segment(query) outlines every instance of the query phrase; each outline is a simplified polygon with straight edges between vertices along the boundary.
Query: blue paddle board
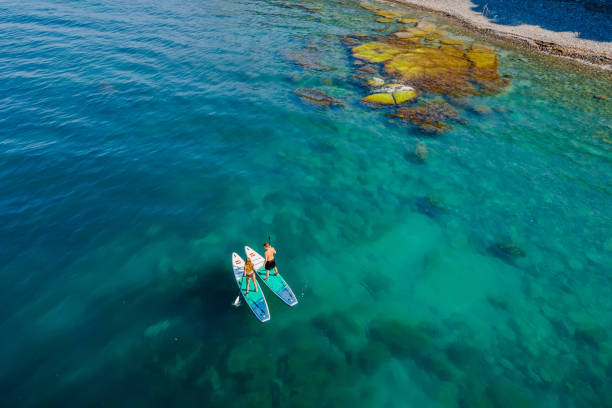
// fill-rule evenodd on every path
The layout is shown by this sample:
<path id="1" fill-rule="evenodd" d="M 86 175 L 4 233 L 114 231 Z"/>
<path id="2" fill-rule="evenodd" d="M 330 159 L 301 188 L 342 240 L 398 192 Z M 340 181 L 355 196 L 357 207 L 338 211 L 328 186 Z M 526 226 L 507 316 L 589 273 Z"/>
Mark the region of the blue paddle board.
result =
<path id="1" fill-rule="evenodd" d="M 254 268 L 259 278 L 283 301 L 290 306 L 295 306 L 298 302 L 291 288 L 280 274 L 274 276 L 274 270 L 270 271 L 268 280 L 265 280 L 266 274 L 265 266 L 265 261 L 263 257 L 251 248 L 245 245 L 245 251 L 248 258 L 250 258 L 254 265 Z"/>
<path id="2" fill-rule="evenodd" d="M 250 283 L 248 296 L 245 293 L 247 280 L 244 276 L 244 268 L 245 262 L 235 251 L 232 255 L 232 264 L 235 278 L 243 298 L 258 319 L 262 322 L 270 321 L 270 315 L 268 307 L 262 288 L 258 283 L 257 287 L 259 290 L 255 291 L 254 280 Z"/>

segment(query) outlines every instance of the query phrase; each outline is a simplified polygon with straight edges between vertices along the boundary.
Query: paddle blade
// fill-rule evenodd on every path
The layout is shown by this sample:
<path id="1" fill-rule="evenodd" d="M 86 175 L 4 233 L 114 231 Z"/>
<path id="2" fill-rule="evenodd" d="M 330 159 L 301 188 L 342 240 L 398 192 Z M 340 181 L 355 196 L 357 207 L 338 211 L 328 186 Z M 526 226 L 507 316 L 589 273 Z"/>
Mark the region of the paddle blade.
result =
<path id="1" fill-rule="evenodd" d="M 235 300 L 232 304 L 234 307 L 238 307 L 241 306 L 242 302 L 241 301 L 240 296 L 237 296 Z"/>

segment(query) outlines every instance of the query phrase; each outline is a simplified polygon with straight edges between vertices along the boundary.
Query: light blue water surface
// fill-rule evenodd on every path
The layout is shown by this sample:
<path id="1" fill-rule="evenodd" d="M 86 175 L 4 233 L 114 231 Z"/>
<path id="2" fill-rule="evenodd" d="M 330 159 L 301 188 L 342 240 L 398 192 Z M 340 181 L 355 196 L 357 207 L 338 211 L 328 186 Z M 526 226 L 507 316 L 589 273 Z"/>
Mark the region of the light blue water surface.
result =
<path id="1" fill-rule="evenodd" d="M 234 0 L 180 1 L 9 1 L 0 7 L 0 407 L 164 406 L 565 407 L 612 406 L 612 222 L 612 102 L 594 96 L 612 96 L 608 75 L 573 72 L 500 47 L 500 73 L 512 74 L 511 86 L 500 95 L 452 101 L 466 121 L 445 134 L 434 138 L 358 102 L 366 93 L 350 79 L 355 69 L 340 36 L 355 33 L 377 34 L 376 16 L 352 2 L 309 1 L 310 12 L 295 1 Z M 259 249 L 270 234 L 280 270 L 301 302 L 291 309 L 266 291 L 273 320 L 262 325 L 244 308 L 230 308 L 236 295 L 229 255 L 247 244 Z M 348 104 L 331 110 L 305 104 L 293 93 L 299 87 L 317 88 Z M 419 141 L 428 147 L 425 165 L 408 159 Z M 296 60 L 315 60 L 329 71 L 296 64 Z M 435 17 L 407 10 L 408 14 L 435 22 Z"/>

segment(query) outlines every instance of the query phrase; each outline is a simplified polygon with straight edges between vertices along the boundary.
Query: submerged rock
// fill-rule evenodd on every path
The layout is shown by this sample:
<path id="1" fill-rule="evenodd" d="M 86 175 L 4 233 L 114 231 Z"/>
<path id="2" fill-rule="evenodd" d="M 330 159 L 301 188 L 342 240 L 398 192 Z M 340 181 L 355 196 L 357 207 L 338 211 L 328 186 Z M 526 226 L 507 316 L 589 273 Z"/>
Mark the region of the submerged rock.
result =
<path id="1" fill-rule="evenodd" d="M 463 49 L 467 45 L 462 41 L 444 37 L 444 33 L 432 23 L 421 21 L 414 27 L 406 27 L 387 37 L 378 37 L 376 41 L 371 41 L 355 46 L 352 50 L 353 57 L 367 62 L 383 64 L 385 73 L 397 82 L 409 84 L 421 91 L 460 97 L 477 94 L 487 95 L 501 92 L 509 84 L 509 80 L 498 75 L 498 59 L 494 49 L 480 45 L 473 45 L 467 52 Z"/>
<path id="2" fill-rule="evenodd" d="M 452 379 L 455 374 L 455 369 L 446 357 L 444 353 L 439 351 L 433 344 L 431 337 L 433 333 L 430 328 L 423 326 L 413 326 L 398 321 L 384 320 L 374 322 L 370 328 L 370 336 L 374 343 L 380 343 L 385 346 L 395 358 L 410 358 L 424 370 L 433 374 L 442 380 L 446 381 Z M 382 347 L 376 345 L 378 353 L 384 356 L 385 352 Z"/>
<path id="3" fill-rule="evenodd" d="M 335 70 L 335 67 L 322 64 L 319 60 L 320 57 L 317 55 L 312 53 L 312 51 L 308 51 L 304 53 L 298 53 L 288 52 L 282 53 L 283 58 L 289 62 L 307 69 L 318 71 L 328 71 Z"/>
<path id="4" fill-rule="evenodd" d="M 415 148 L 414 153 L 415 157 L 416 157 L 423 162 L 427 159 L 428 155 L 428 151 L 425 144 L 421 142 L 419 142 Z"/>
<path id="5" fill-rule="evenodd" d="M 480 115 L 488 115 L 492 113 L 492 109 L 485 105 L 474 105 L 471 110 Z"/>
<path id="6" fill-rule="evenodd" d="M 303 100 L 316 105 L 324 107 L 329 107 L 333 105 L 340 105 L 344 106 L 345 103 L 336 99 L 325 93 L 314 89 L 306 88 L 299 88 L 294 91 L 295 94 Z"/>
<path id="7" fill-rule="evenodd" d="M 494 307 L 504 311 L 508 311 L 509 309 L 508 302 L 504 299 L 500 298 L 489 295 L 487 297 L 487 301 Z"/>
<path id="8" fill-rule="evenodd" d="M 342 350 L 346 350 L 350 344 L 351 338 L 356 336 L 361 333 L 361 329 L 357 322 L 352 319 L 350 313 L 334 312 L 336 313 L 323 314 L 318 316 L 313 319 L 313 325 L 329 339 L 331 343 L 335 345 Z"/>
<path id="9" fill-rule="evenodd" d="M 493 49 L 480 45 L 473 45 L 467 55 L 467 56 L 473 65 L 472 69 L 480 75 L 487 75 L 498 76 L 497 71 L 498 63 L 497 56 Z"/>
<path id="10" fill-rule="evenodd" d="M 402 14 L 393 11 L 378 9 L 374 9 L 374 13 L 382 17 L 390 19 L 394 19 L 402 17 Z"/>
<path id="11" fill-rule="evenodd" d="M 405 79 L 413 79 L 420 76 L 429 76 L 441 74 L 451 74 L 459 72 L 465 72 L 470 66 L 469 61 L 462 57 L 462 52 L 456 48 L 457 52 L 448 50 L 426 47 L 419 47 L 407 52 L 391 57 L 389 62 L 385 66 L 385 71 L 392 75 L 400 76 Z"/>
<path id="12" fill-rule="evenodd" d="M 431 351 L 431 340 L 428 333 L 424 329 L 398 321 L 388 320 L 380 320 L 373 323 L 370 327 L 370 338 L 387 346 L 390 352 L 399 357 L 423 358 Z"/>
<path id="13" fill-rule="evenodd" d="M 385 83 L 384 79 L 377 77 L 373 77 L 367 81 L 368 86 L 373 87 L 380 87 L 384 85 Z"/>
<path id="14" fill-rule="evenodd" d="M 537 406 L 532 394 L 528 389 L 517 383 L 504 378 L 497 378 L 490 382 L 486 389 L 486 394 L 491 402 L 493 407 L 516 407 L 527 408 Z"/>
<path id="15" fill-rule="evenodd" d="M 367 64 L 363 63 L 355 72 L 352 77 L 353 81 L 354 81 L 362 86 L 370 88 L 375 88 L 381 85 L 374 85 L 381 82 L 377 79 L 373 78 L 378 78 L 379 72 L 379 67 L 374 64 Z M 384 80 L 381 78 L 379 78 L 382 82 L 384 85 Z"/>
<path id="16" fill-rule="evenodd" d="M 437 28 L 435 24 L 430 22 L 424 21 L 419 21 L 416 27 L 421 30 L 428 32 L 433 32 Z"/>
<path id="17" fill-rule="evenodd" d="M 473 85 L 464 75 L 447 75 L 440 73 L 436 75 L 426 75 L 415 78 L 410 81 L 416 88 L 422 91 L 437 94 L 444 94 L 456 98 L 460 98 L 479 93 Z"/>
<path id="18" fill-rule="evenodd" d="M 280 358 L 277 365 L 277 376 L 283 383 L 282 391 L 292 398 L 292 407 L 311 407 L 321 405 L 321 397 L 332 390 L 338 389 L 347 385 L 353 385 L 357 380 L 358 370 L 348 366 L 344 357 L 311 345 L 305 345 L 304 347 L 294 348 L 286 355 Z M 266 382 L 270 383 L 270 378 L 265 378 Z"/>
<path id="19" fill-rule="evenodd" d="M 385 105 L 397 105 L 412 101 L 418 96 L 417 92 L 412 87 L 399 85 L 400 84 L 391 84 L 384 88 L 377 89 L 378 92 L 361 99 L 362 102 Z"/>
<path id="20" fill-rule="evenodd" d="M 451 45 L 456 46 L 463 47 L 466 45 L 464 41 L 459 40 L 446 37 L 444 37 L 439 39 L 440 43 L 446 45 Z"/>
<path id="21" fill-rule="evenodd" d="M 377 104 L 389 105 L 393 105 L 397 103 L 392 93 L 375 93 L 361 99 L 362 102 Z"/>
<path id="22" fill-rule="evenodd" d="M 396 55 L 402 52 L 402 49 L 390 44 L 382 42 L 372 41 L 353 48 L 353 57 L 361 59 L 370 62 L 378 63 L 386 61 L 392 58 Z"/>
<path id="23" fill-rule="evenodd" d="M 443 122 L 447 120 L 458 120 L 458 112 L 445 102 L 441 101 L 432 101 L 416 107 L 406 108 L 400 108 L 394 116 L 402 118 L 402 119 L 419 127 L 423 132 L 430 133 L 441 133 L 452 127 Z"/>
<path id="24" fill-rule="evenodd" d="M 419 142 L 415 148 L 413 152 L 407 152 L 404 156 L 406 159 L 414 163 L 420 164 L 424 164 L 428 156 L 428 151 L 426 146 L 423 142 Z"/>
<path id="25" fill-rule="evenodd" d="M 366 64 L 359 68 L 358 72 L 365 74 L 377 74 L 379 71 L 378 67 L 374 64 Z"/>
<path id="26" fill-rule="evenodd" d="M 448 359 L 457 367 L 464 370 L 470 366 L 478 363 L 482 358 L 481 352 L 476 348 L 468 344 L 460 342 L 455 342 L 446 346 L 445 353 Z"/>
<path id="27" fill-rule="evenodd" d="M 431 217 L 435 217 L 443 213 L 446 209 L 444 205 L 440 201 L 433 197 L 429 196 L 421 197 L 416 199 L 416 206 L 419 212 L 420 212 Z"/>
<path id="28" fill-rule="evenodd" d="M 402 24 L 410 25 L 415 26 L 419 21 L 418 19 L 412 18 L 399 18 L 397 21 Z"/>
<path id="29" fill-rule="evenodd" d="M 505 260 L 511 260 L 522 257 L 526 255 L 524 251 L 518 244 L 511 242 L 497 242 L 489 247 L 489 252 L 498 257 Z"/>
<path id="30" fill-rule="evenodd" d="M 575 329 L 574 334 L 574 339 L 587 345 L 595 349 L 596 350 L 600 350 L 602 344 L 606 341 L 607 337 L 607 333 L 602 327 L 594 325 L 581 325 Z"/>
<path id="31" fill-rule="evenodd" d="M 369 341 L 363 349 L 357 354 L 357 361 L 361 369 L 362 369 L 367 373 L 371 373 L 391 358 L 391 354 L 388 349 L 383 343 L 376 341 Z"/>

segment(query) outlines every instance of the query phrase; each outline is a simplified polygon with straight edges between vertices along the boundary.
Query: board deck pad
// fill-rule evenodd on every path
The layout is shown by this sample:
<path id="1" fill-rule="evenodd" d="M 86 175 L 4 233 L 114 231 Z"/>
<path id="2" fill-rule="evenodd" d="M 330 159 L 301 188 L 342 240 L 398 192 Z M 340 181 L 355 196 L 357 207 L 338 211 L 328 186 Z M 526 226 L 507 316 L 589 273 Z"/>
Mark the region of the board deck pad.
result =
<path id="1" fill-rule="evenodd" d="M 255 315 L 262 323 L 270 320 L 270 315 L 267 303 L 261 286 L 258 282 L 258 291 L 256 292 L 252 281 L 249 287 L 249 294 L 245 295 L 247 280 L 244 276 L 244 268 L 245 262 L 235 251 L 232 255 L 232 264 L 235 278 L 243 298 Z"/>
<path id="2" fill-rule="evenodd" d="M 269 275 L 269 280 L 263 279 L 266 277 L 265 262 L 264 258 L 258 253 L 248 246 L 245 246 L 246 255 L 250 258 L 254 265 L 256 272 L 259 277 L 266 285 L 271 290 L 283 301 L 290 306 L 295 306 L 298 302 L 292 290 L 280 273 L 275 276 L 273 269 Z"/>

